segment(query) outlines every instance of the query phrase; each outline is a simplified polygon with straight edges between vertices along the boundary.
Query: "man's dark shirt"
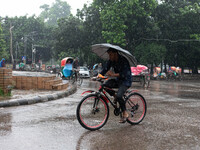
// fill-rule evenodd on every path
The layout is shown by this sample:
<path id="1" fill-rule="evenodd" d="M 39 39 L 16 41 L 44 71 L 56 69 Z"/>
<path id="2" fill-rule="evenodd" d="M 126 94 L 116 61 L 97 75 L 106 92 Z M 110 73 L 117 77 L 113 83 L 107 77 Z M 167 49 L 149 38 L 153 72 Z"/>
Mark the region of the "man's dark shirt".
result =
<path id="1" fill-rule="evenodd" d="M 131 70 L 129 63 L 127 59 L 120 55 L 119 54 L 118 61 L 119 62 L 113 62 L 110 60 L 109 59 L 106 65 L 103 69 L 100 74 L 105 75 L 108 70 L 112 67 L 113 67 L 115 73 L 119 73 L 120 76 L 117 78 L 117 82 L 121 85 L 121 84 L 126 86 L 130 87 L 132 83 L 132 79 Z"/>

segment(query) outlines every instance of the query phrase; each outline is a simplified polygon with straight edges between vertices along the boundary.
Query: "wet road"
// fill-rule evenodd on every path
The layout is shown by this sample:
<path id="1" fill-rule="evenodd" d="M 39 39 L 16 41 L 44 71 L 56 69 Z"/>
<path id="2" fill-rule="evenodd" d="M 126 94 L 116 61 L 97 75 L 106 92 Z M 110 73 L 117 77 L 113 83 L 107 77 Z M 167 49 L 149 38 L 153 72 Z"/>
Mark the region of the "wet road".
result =
<path id="1" fill-rule="evenodd" d="M 39 103 L 30 105 L 0 109 L 0 149 L 5 150 L 77 150 L 135 150 L 151 150 L 170 149 L 196 150 L 200 149 L 200 82 L 178 82 L 152 81 L 151 87 L 148 89 L 142 89 L 138 83 L 133 83 L 134 88 L 146 98 L 148 108 L 146 117 L 140 125 L 132 126 L 127 123 L 123 124 L 118 123 L 119 118 L 113 115 L 111 110 L 111 115 L 106 125 L 98 131 L 88 131 L 80 126 L 75 115 L 76 111 L 76 107 L 81 98 L 81 93 L 85 90 L 97 87 L 97 82 L 89 82 L 89 80 L 84 80 L 83 85 L 78 89 L 76 93 L 66 98 L 61 99 L 44 103 Z"/>

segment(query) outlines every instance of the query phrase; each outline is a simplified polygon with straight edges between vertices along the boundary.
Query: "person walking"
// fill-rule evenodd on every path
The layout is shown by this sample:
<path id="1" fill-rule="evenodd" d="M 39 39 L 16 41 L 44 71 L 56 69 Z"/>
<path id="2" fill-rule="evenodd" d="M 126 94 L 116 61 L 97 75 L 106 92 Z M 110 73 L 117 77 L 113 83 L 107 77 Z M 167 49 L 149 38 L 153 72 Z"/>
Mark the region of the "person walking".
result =
<path id="1" fill-rule="evenodd" d="M 5 58 L 1 58 L 3 59 L 0 61 L 0 67 L 5 67 Z"/>

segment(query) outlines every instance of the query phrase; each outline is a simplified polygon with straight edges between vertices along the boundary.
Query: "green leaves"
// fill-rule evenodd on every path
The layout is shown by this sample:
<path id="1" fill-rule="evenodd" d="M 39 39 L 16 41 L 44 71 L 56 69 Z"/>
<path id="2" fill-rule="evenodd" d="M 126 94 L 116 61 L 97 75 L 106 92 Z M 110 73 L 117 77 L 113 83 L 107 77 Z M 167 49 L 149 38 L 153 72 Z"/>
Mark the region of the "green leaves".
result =
<path id="1" fill-rule="evenodd" d="M 6 43 L 4 39 L 3 31 L 0 23 L 0 58 L 2 59 L 3 58 L 8 59 L 9 55 L 8 51 L 6 51 Z"/>
<path id="2" fill-rule="evenodd" d="M 71 12 L 70 10 L 71 8 L 67 2 L 64 2 L 60 0 L 56 0 L 56 1 L 50 8 L 50 6 L 45 4 L 39 7 L 42 9 L 43 9 L 43 10 L 40 15 L 40 18 L 49 25 L 52 26 L 57 26 L 57 20 L 61 18 L 69 17 Z"/>
<path id="3" fill-rule="evenodd" d="M 136 34 L 131 31 L 135 31 L 132 29 L 135 28 L 137 24 L 139 19 L 144 19 L 152 14 L 152 12 L 155 8 L 157 4 L 154 0 L 141 0 L 143 1 L 136 0 L 132 0 L 128 1 L 124 0 L 117 0 L 109 2 L 101 3 L 100 4 L 101 6 L 100 17 L 102 24 L 102 35 L 107 42 L 119 45 L 125 47 L 129 41 L 133 40 L 128 38 L 133 38 L 133 36 L 129 36 L 128 32 L 132 32 L 132 34 Z"/>
<path id="4" fill-rule="evenodd" d="M 100 14 L 101 14 L 100 18 L 102 23 L 102 29 L 103 27 L 102 34 L 102 35 L 107 42 L 110 43 L 121 45 L 125 46 L 126 41 L 125 36 L 125 32 L 124 32 L 127 28 L 126 24 L 125 23 L 127 19 L 128 5 L 128 3 L 117 1 L 114 3 L 110 3 L 106 6 L 104 8 L 101 12 Z"/>
<path id="5" fill-rule="evenodd" d="M 200 0 L 164 0 L 159 5 L 156 0 L 93 0 L 93 2 L 90 6 L 84 5 L 83 9 L 78 11 L 76 16 L 70 15 L 70 8 L 68 4 L 59 0 L 57 0 L 52 6 L 46 5 L 41 6 L 42 12 L 39 18 L 35 16 L 29 17 L 25 16 L 5 19 L 2 25 L 3 33 L 0 30 L 0 55 L 9 56 L 7 52 L 9 49 L 9 32 L 10 22 L 14 26 L 13 33 L 13 49 L 16 49 L 16 41 L 19 45 L 18 56 L 23 56 L 25 47 L 27 46 L 27 57 L 31 57 L 31 44 L 43 45 L 38 50 L 38 58 L 42 59 L 46 61 L 53 57 L 57 59 L 66 56 L 64 55 L 78 56 L 82 63 L 92 64 L 103 61 L 91 53 L 91 45 L 99 43 L 109 43 L 118 45 L 128 50 L 143 64 L 157 64 L 164 60 L 164 61 L 170 65 L 177 65 L 181 67 L 187 65 L 187 67 L 200 66 L 199 58 L 200 36 Z M 30 36 L 25 45 L 25 36 Z M 57 23 L 58 21 L 58 25 L 54 26 Z"/>
<path id="6" fill-rule="evenodd" d="M 148 64 L 155 64 L 157 65 L 162 62 L 162 59 L 163 61 L 166 54 L 166 50 L 167 51 L 165 46 L 164 45 L 160 45 L 155 43 L 142 43 L 136 47 L 134 53 L 134 54 L 138 60 L 139 63 L 147 65 Z"/>

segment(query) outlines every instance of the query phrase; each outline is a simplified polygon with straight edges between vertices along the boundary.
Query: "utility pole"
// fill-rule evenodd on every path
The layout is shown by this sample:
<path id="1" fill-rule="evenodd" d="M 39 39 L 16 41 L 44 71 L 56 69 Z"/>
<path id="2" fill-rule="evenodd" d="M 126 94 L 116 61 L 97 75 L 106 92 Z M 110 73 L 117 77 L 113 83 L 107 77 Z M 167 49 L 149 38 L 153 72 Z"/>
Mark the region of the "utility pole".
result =
<path id="1" fill-rule="evenodd" d="M 24 64 L 26 64 L 26 57 L 27 45 L 27 36 L 25 34 L 24 39 L 24 57 L 23 55 L 24 60 Z"/>
<path id="2" fill-rule="evenodd" d="M 31 49 L 33 50 L 34 37 L 33 36 L 38 32 L 35 31 L 30 32 L 29 34 L 25 35 L 24 36 L 23 40 L 24 38 L 24 61 L 26 62 L 24 62 L 26 65 L 27 55 L 28 57 L 27 52 L 27 42 L 29 37 L 32 41 L 32 48 Z"/>
<path id="3" fill-rule="evenodd" d="M 36 49 L 35 45 L 32 44 L 32 64 L 35 64 L 35 61 Z"/>
<path id="4" fill-rule="evenodd" d="M 10 23 L 10 30 L 9 28 L 10 32 L 10 52 L 12 64 L 14 64 L 13 54 L 12 45 L 12 29 L 15 27 L 11 25 L 13 24 Z"/>

